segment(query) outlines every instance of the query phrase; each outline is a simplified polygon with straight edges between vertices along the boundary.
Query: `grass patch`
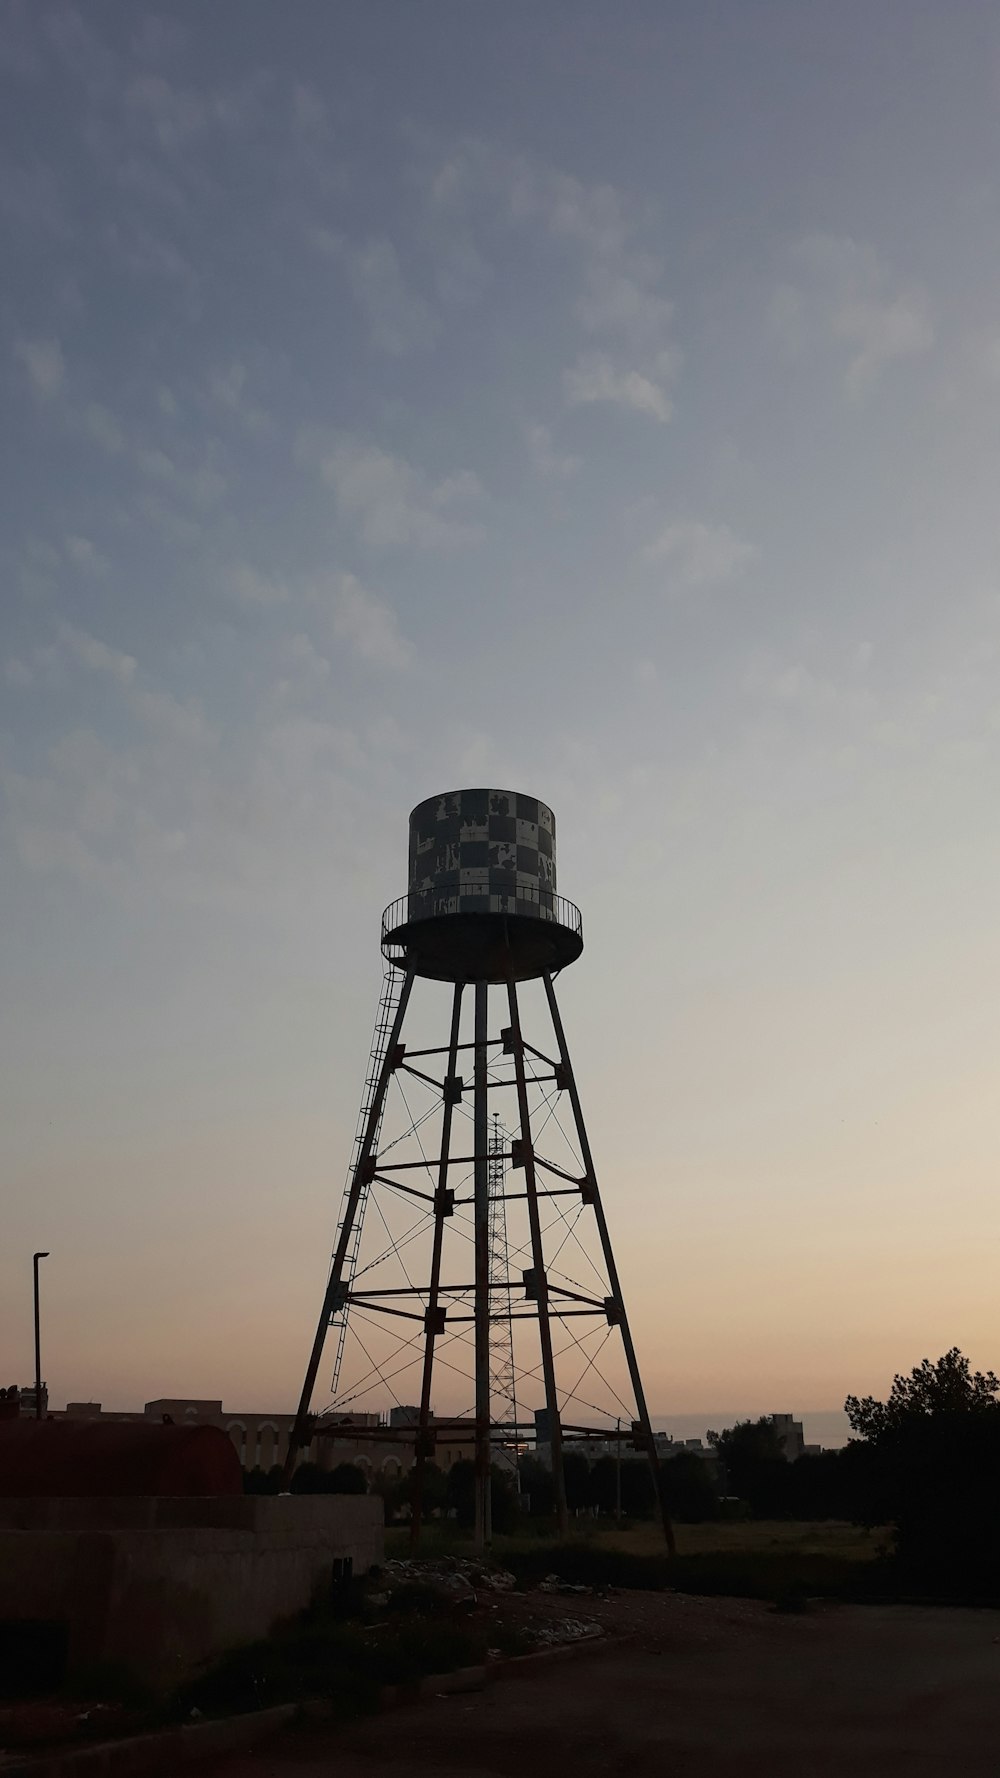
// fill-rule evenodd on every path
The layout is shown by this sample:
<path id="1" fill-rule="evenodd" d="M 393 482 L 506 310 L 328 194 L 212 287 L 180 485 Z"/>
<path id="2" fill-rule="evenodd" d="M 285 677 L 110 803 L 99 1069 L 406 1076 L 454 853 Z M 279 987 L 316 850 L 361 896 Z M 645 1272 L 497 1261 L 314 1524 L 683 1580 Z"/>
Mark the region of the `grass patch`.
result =
<path id="1" fill-rule="evenodd" d="M 532 1586 L 553 1571 L 570 1584 L 643 1590 L 673 1589 L 690 1593 L 752 1597 L 784 1605 L 789 1599 L 816 1596 L 859 1599 L 885 1595 L 889 1589 L 882 1555 L 885 1537 L 842 1522 L 736 1521 L 677 1526 L 677 1557 L 668 1558 L 660 1529 L 649 1522 L 616 1527 L 606 1521 L 578 1520 L 572 1537 L 562 1542 L 537 1531 L 494 1540 L 493 1560 L 515 1573 L 521 1585 Z M 434 1527 L 434 1534 L 422 1547 L 421 1554 L 469 1553 L 470 1545 L 450 1527 Z"/>

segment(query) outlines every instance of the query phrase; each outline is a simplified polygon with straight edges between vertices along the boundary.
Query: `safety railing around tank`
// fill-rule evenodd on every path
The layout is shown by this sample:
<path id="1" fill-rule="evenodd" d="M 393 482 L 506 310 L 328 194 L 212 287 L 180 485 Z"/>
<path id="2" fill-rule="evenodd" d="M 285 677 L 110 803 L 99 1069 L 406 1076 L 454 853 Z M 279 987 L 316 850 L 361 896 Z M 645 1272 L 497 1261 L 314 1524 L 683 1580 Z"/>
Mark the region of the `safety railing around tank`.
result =
<path id="1" fill-rule="evenodd" d="M 464 914 L 488 914 L 526 917 L 544 920 L 569 929 L 578 937 L 582 937 L 582 916 L 578 907 L 567 899 L 540 885 L 511 884 L 510 888 L 498 890 L 495 884 L 465 885 L 414 892 L 397 899 L 385 909 L 382 919 L 382 946 L 401 929 L 425 920 Z"/>

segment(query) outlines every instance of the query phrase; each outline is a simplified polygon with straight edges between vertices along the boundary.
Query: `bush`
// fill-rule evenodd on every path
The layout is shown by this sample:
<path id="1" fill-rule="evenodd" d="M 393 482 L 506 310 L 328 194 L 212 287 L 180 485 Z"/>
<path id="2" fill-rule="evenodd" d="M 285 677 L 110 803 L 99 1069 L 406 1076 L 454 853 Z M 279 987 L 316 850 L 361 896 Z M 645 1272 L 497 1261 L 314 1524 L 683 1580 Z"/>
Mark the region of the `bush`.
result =
<path id="1" fill-rule="evenodd" d="M 291 1478 L 290 1491 L 294 1494 L 362 1494 L 367 1492 L 367 1481 L 363 1471 L 356 1465 L 344 1461 L 328 1471 L 315 1462 L 307 1461 L 299 1465 Z"/>

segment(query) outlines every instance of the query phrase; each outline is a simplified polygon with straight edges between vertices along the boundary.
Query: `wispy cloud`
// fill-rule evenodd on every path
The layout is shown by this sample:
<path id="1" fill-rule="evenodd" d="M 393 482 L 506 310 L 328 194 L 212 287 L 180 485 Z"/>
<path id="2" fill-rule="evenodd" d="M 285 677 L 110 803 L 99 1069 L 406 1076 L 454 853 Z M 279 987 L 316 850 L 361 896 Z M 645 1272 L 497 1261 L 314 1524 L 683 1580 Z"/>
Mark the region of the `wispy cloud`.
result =
<path id="1" fill-rule="evenodd" d="M 80 427 L 89 439 L 109 454 L 116 454 L 124 448 L 125 436 L 122 426 L 110 410 L 95 400 L 85 406 L 79 417 Z"/>
<path id="2" fill-rule="evenodd" d="M 79 534 L 72 534 L 65 539 L 65 555 L 70 563 L 92 577 L 101 578 L 107 574 L 109 566 L 108 561 L 96 547 L 91 539 Z"/>
<path id="3" fill-rule="evenodd" d="M 32 391 L 37 398 L 46 402 L 54 400 L 62 389 L 65 377 L 65 365 L 62 350 L 58 340 L 52 339 L 18 340 L 14 347 L 14 356 L 26 371 Z"/>
<path id="4" fill-rule="evenodd" d="M 336 577 L 331 589 L 334 635 L 348 643 L 359 657 L 369 665 L 399 671 L 411 666 L 414 655 L 413 644 L 401 635 L 395 614 L 387 604 L 350 574 L 343 574 Z"/>
<path id="5" fill-rule="evenodd" d="M 700 521 L 682 520 L 668 523 L 641 553 L 647 562 L 664 565 L 685 587 L 696 588 L 723 584 L 736 578 L 753 559 L 756 553 L 754 546 L 741 539 L 726 525 L 710 525 Z"/>
<path id="6" fill-rule="evenodd" d="M 235 419 L 250 434 L 259 434 L 268 430 L 270 423 L 268 415 L 262 406 L 250 396 L 248 385 L 249 375 L 246 365 L 237 361 L 222 369 L 216 369 L 210 374 L 208 384 L 208 398 L 210 406 L 218 412 Z"/>
<path id="7" fill-rule="evenodd" d="M 412 464 L 377 447 L 349 439 L 330 442 L 321 434 L 307 431 L 300 436 L 297 451 L 300 460 L 316 470 L 333 493 L 342 516 L 356 526 L 365 543 L 374 550 L 417 549 L 448 549 L 474 542 L 481 533 L 462 513 L 481 498 L 482 489 L 477 476 L 468 469 L 434 481 Z"/>
<path id="8" fill-rule="evenodd" d="M 202 744 L 211 739 L 212 729 L 195 703 L 181 701 L 172 694 L 162 690 L 135 685 L 129 689 L 128 702 L 134 715 L 148 728 L 172 741 L 183 745 Z"/>
<path id="9" fill-rule="evenodd" d="M 223 588 L 233 599 L 246 608 L 260 610 L 277 607 L 287 603 L 291 595 L 289 584 L 283 577 L 267 574 L 247 563 L 237 563 L 230 566 L 224 571 L 221 579 Z"/>
<path id="10" fill-rule="evenodd" d="M 535 474 L 545 479 L 564 480 L 576 474 L 581 466 L 581 459 L 576 456 L 558 453 L 554 448 L 552 434 L 549 428 L 539 423 L 532 423 L 525 428 L 525 435 L 531 466 Z"/>
<path id="11" fill-rule="evenodd" d="M 658 380 L 634 370 L 617 368 L 610 356 L 604 353 L 586 353 L 581 355 L 574 366 L 563 373 L 563 386 L 567 401 L 574 406 L 607 402 L 646 415 L 665 423 L 672 413 L 672 402 L 666 390 L 664 378 Z"/>
<path id="12" fill-rule="evenodd" d="M 310 231 L 310 239 L 317 249 L 344 269 L 353 295 L 367 322 L 372 343 L 379 349 L 394 356 L 431 344 L 439 332 L 439 323 L 426 302 L 406 286 L 395 247 L 386 237 L 371 237 L 361 242 L 351 242 L 343 235 L 323 228 Z"/>
<path id="13" fill-rule="evenodd" d="M 213 88 L 200 88 L 180 86 L 157 74 L 138 75 L 129 82 L 125 95 L 126 108 L 142 131 L 151 135 L 159 148 L 168 154 L 186 148 L 211 131 L 232 133 L 240 130 L 254 119 L 271 77 L 265 72 L 256 72 L 239 83 Z"/>
<path id="14" fill-rule="evenodd" d="M 815 232 L 798 241 L 790 257 L 795 276 L 779 283 L 772 295 L 768 316 L 772 331 L 787 354 L 797 356 L 824 339 L 843 342 L 849 353 L 845 376 L 847 390 L 854 400 L 864 395 L 889 363 L 927 353 L 935 339 L 928 295 L 918 286 L 898 286 L 887 264 L 873 247 L 849 237 Z"/>
<path id="15" fill-rule="evenodd" d="M 574 317 L 583 335 L 593 343 L 563 375 L 564 392 L 570 404 L 609 403 L 665 422 L 672 412 L 669 390 L 681 358 L 671 339 L 672 306 L 662 292 L 663 267 L 660 259 L 643 248 L 651 221 L 650 212 L 607 181 L 590 183 L 522 155 L 513 155 L 491 143 L 472 140 L 459 146 L 426 178 L 427 200 L 436 214 L 463 217 L 476 200 L 487 196 L 514 225 L 537 227 L 554 242 L 574 249 L 582 264 L 582 287 L 574 305 Z"/>
<path id="16" fill-rule="evenodd" d="M 227 492 L 227 480 L 219 465 L 220 451 L 214 441 L 210 441 L 202 454 L 196 461 L 179 461 L 160 446 L 139 450 L 135 463 L 143 476 L 174 494 L 203 508 L 215 506 Z"/>
<path id="17" fill-rule="evenodd" d="M 134 681 L 137 670 L 137 662 L 133 657 L 108 645 L 74 625 L 64 622 L 59 625 L 57 633 L 58 641 L 79 663 L 92 671 L 108 674 L 124 686 L 130 686 Z"/>

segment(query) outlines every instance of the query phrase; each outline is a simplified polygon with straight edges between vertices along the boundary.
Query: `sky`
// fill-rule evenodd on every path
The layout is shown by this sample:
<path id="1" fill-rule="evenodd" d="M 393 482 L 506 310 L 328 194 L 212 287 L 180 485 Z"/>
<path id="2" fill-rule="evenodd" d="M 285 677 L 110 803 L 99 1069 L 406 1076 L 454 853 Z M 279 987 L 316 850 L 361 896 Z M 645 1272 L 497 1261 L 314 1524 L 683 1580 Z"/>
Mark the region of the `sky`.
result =
<path id="1" fill-rule="evenodd" d="M 582 907 L 586 948 L 559 990 L 650 1404 L 656 1416 L 830 1409 L 957 1343 L 981 1367 L 997 1363 L 1000 697 L 1000 16 L 980 1 L 580 0 L 135 3 L 5 0 L 1 13 L 0 641 L 0 1358 L 11 1381 L 32 1376 L 31 1252 L 42 1261 L 44 1365 L 53 1396 L 125 1407 L 176 1394 L 277 1411 L 294 1405 L 318 1310 L 380 990 L 379 913 L 405 886 L 408 809 L 428 794 L 481 783 L 544 797 L 559 821 L 559 889 Z"/>

